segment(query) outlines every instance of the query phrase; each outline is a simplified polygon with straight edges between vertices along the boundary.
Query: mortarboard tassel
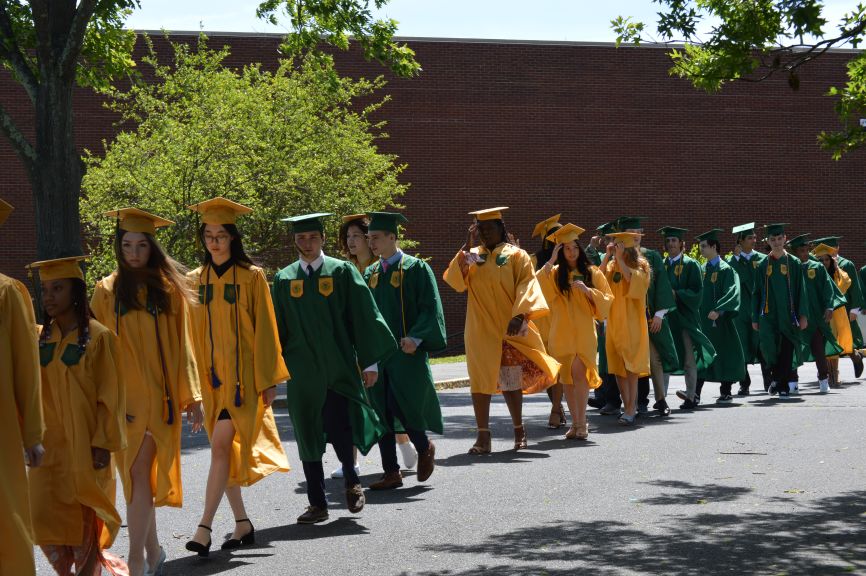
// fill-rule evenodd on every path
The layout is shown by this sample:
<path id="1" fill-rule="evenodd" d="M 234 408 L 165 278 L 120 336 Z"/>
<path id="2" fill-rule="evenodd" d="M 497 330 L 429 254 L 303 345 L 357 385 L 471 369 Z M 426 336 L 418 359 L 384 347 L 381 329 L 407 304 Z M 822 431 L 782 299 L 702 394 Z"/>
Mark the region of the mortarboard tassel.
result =
<path id="1" fill-rule="evenodd" d="M 213 388 L 215 389 L 220 387 L 221 386 L 221 382 L 217 375 L 213 366 L 211 366 L 211 383 Z"/>
<path id="2" fill-rule="evenodd" d="M 173 406 L 170 397 L 164 394 L 164 407 L 163 418 L 167 425 L 172 425 L 174 421 Z"/>
<path id="3" fill-rule="evenodd" d="M 237 382 L 236 386 L 235 397 L 235 406 L 239 408 L 242 404 L 241 389 L 240 382 Z"/>

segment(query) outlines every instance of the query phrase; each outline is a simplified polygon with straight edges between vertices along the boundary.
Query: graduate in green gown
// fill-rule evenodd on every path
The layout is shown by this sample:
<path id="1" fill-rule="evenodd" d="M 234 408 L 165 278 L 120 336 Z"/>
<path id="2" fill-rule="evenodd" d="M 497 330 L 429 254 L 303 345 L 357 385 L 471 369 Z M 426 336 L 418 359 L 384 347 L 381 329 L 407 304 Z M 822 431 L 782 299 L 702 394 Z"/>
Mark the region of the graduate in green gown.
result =
<path id="1" fill-rule="evenodd" d="M 802 332 L 808 328 L 808 299 L 805 292 L 804 272 L 800 260 L 785 250 L 786 239 L 785 224 L 767 224 L 765 229 L 771 252 L 758 267 L 758 292 L 753 304 L 753 328 L 758 331 L 761 353 L 770 367 L 772 380 L 769 390 L 771 395 L 778 393 L 781 399 L 787 399 L 795 387 L 794 370 L 803 363 L 802 344 Z"/>
<path id="2" fill-rule="evenodd" d="M 745 369 L 745 362 L 737 328 L 735 324 L 741 309 L 740 286 L 736 273 L 719 255 L 721 247 L 718 237 L 721 229 L 714 229 L 695 237 L 700 243 L 701 254 L 706 260 L 703 270 L 703 287 L 700 309 L 702 332 L 708 336 L 716 352 L 716 356 L 710 366 L 698 372 L 699 386 L 703 385 L 704 381 L 720 382 L 720 395 L 717 401 L 722 404 L 732 402 L 731 388 L 733 383 L 743 380 Z"/>
<path id="3" fill-rule="evenodd" d="M 686 229 L 668 226 L 658 230 L 663 235 L 668 256 L 664 261 L 664 269 L 676 301 L 676 308 L 668 314 L 669 321 L 679 360 L 679 365 L 673 373 L 685 375 L 686 391 L 677 391 L 677 396 L 683 400 L 682 409 L 694 409 L 700 402 L 700 389 L 698 385 L 698 373 L 707 369 L 715 357 L 715 351 L 709 339 L 701 330 L 700 306 L 703 288 L 702 274 L 700 264 L 685 253 L 685 246 L 683 238 Z"/>
<path id="4" fill-rule="evenodd" d="M 389 431 L 378 441 L 385 476 L 369 488 L 376 490 L 396 488 L 403 484 L 396 452 L 395 423 L 400 423 L 419 454 L 417 480 L 424 483 L 434 470 L 435 445 L 427 438 L 426 431 L 443 434 L 443 420 L 427 354 L 443 350 L 446 345 L 444 315 L 434 274 L 426 262 L 405 253 L 398 247 L 399 225 L 408 221 L 401 213 L 371 212 L 368 233 L 370 248 L 378 260 L 368 267 L 364 276 L 380 311 L 399 343 L 400 349 L 379 366 L 379 380 L 369 391 L 378 415 Z"/>
<path id="5" fill-rule="evenodd" d="M 273 285 L 273 301 L 283 356 L 292 377 L 287 387 L 287 401 L 306 481 L 310 506 L 298 519 L 299 524 L 321 522 L 328 518 L 322 463 L 326 442 L 331 443 L 343 467 L 348 507 L 354 514 L 363 508 L 365 497 L 353 465 L 352 444 L 365 455 L 386 431 L 369 400 L 365 387 L 372 387 L 378 379 L 377 363 L 385 362 L 397 349 L 397 344 L 360 273 L 352 263 L 327 256 L 322 251 L 325 238 L 322 219 L 330 214 L 319 213 L 285 219 L 293 224 L 293 237 L 301 258 L 277 273 Z"/>
<path id="6" fill-rule="evenodd" d="M 764 382 L 764 390 L 768 388 L 771 380 L 768 366 L 761 356 L 759 344 L 758 333 L 752 329 L 752 318 L 751 312 L 758 287 L 757 276 L 757 268 L 766 257 L 766 255 L 754 249 L 758 238 L 755 232 L 755 223 L 751 222 L 734 227 L 731 232 L 736 235 L 736 243 L 732 253 L 726 260 L 736 273 L 740 284 L 741 313 L 735 318 L 735 323 L 740 339 L 746 364 L 744 377 L 740 382 L 738 396 L 748 396 L 750 392 L 751 379 L 748 371 L 748 364 L 760 364 Z"/>
<path id="7" fill-rule="evenodd" d="M 663 416 L 669 415 L 670 410 L 666 402 L 668 375 L 678 369 L 681 364 L 669 322 L 668 316 L 676 307 L 676 301 L 665 270 L 663 256 L 655 250 L 643 247 L 640 238 L 636 241 L 641 252 L 651 266 L 651 281 L 647 296 L 647 308 L 650 349 L 650 366 L 655 397 L 656 401 L 653 407 Z M 616 222 L 616 229 L 621 232 L 635 232 L 643 234 L 643 229 L 641 223 L 642 217 L 621 217 Z M 642 413 L 647 410 L 649 389 L 649 378 L 643 377 L 638 380 L 638 410 Z"/>
<path id="8" fill-rule="evenodd" d="M 803 234 L 789 240 L 787 248 L 799 259 L 803 266 L 807 298 L 809 303 L 808 310 L 809 324 L 803 332 L 803 361 L 814 360 L 818 373 L 820 393 L 828 393 L 830 386 L 830 368 L 827 357 L 839 355 L 842 351 L 832 331 L 830 324 L 834 310 L 845 306 L 846 302 L 844 296 L 833 281 L 826 269 L 820 262 L 810 258 L 810 243 L 807 234 Z"/>

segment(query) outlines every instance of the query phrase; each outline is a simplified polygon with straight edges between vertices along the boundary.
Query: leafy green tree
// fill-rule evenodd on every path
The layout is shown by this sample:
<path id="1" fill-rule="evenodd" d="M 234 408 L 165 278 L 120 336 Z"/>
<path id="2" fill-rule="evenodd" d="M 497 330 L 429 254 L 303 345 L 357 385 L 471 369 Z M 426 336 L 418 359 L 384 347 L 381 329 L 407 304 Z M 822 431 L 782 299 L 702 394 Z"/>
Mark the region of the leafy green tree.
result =
<path id="1" fill-rule="evenodd" d="M 271 271 L 290 262 L 288 228 L 281 218 L 315 211 L 349 214 L 394 206 L 407 187 L 397 180 L 403 168 L 395 156 L 378 151 L 377 142 L 384 137 L 383 124 L 370 119 L 388 98 L 377 99 L 375 93 L 384 86 L 383 80 L 352 80 L 338 76 L 329 58 L 285 59 L 273 74 L 253 64 L 237 71 L 223 66 L 229 49 L 212 50 L 202 35 L 196 45 L 173 43 L 173 62 L 161 66 L 152 50 L 142 62 L 154 70 L 155 82 L 112 93 L 111 106 L 134 128 L 119 133 L 114 141 L 105 145 L 104 155 L 88 155 L 82 211 L 97 274 L 106 274 L 115 266 L 112 250 L 114 222 L 100 215 L 105 211 L 122 206 L 137 206 L 178 222 L 159 236 L 172 256 L 193 267 L 203 250 L 196 242 L 197 217 L 186 206 L 220 195 L 250 206 L 255 212 L 240 221 L 247 250 Z M 332 249 L 340 219 L 331 218 L 327 232 Z"/>
<path id="2" fill-rule="evenodd" d="M 859 3 L 832 25 L 824 16 L 826 6 L 819 0 L 655 0 L 662 7 L 656 26 L 657 36 L 647 36 L 646 24 L 621 15 L 612 21 L 619 46 L 622 42 L 637 44 L 649 40 L 667 43 L 683 43 L 682 47 L 672 48 L 669 54 L 673 64 L 669 73 L 690 80 L 695 87 L 712 93 L 718 91 L 726 81 L 759 82 L 778 74 L 786 75 L 791 89 L 799 88 L 799 69 L 823 55 L 832 48 L 847 45 L 857 48 L 866 34 L 866 5 Z M 819 134 L 819 143 L 838 159 L 843 153 L 859 147 L 866 141 L 866 134 L 859 125 L 859 119 L 866 110 L 866 57 L 861 53 L 848 64 L 848 83 L 843 88 L 829 87 L 829 94 L 838 98 L 836 108 L 843 126 L 840 131 Z"/>

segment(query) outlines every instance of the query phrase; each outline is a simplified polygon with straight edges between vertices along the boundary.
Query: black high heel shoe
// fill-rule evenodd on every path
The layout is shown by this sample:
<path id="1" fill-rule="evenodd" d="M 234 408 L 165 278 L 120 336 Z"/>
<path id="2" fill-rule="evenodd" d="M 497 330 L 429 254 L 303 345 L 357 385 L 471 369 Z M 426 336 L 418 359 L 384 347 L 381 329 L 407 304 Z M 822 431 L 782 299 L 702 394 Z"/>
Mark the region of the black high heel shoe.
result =
<path id="1" fill-rule="evenodd" d="M 249 519 L 236 520 L 236 523 L 246 522 L 250 524 L 251 531 L 239 539 L 230 538 L 222 544 L 221 549 L 224 550 L 236 549 L 245 546 L 253 545 L 255 542 L 255 528 Z"/>
<path id="2" fill-rule="evenodd" d="M 195 552 L 202 557 L 208 557 L 212 543 L 210 537 L 206 545 L 200 543 L 194 540 L 188 541 L 185 546 L 188 551 Z M 212 532 L 211 527 L 200 524 L 197 527 L 206 529 L 209 533 Z"/>

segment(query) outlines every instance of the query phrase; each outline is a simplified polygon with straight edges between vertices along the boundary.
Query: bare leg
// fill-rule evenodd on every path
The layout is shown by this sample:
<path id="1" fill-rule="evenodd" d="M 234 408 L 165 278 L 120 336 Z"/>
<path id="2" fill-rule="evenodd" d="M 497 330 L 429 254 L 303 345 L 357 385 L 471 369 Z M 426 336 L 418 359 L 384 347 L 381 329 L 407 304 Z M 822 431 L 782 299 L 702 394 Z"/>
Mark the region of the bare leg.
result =
<path id="1" fill-rule="evenodd" d="M 486 453 L 490 451 L 491 447 L 491 434 L 489 428 L 489 415 L 491 399 L 490 395 L 479 393 L 472 393 L 473 408 L 478 429 L 476 441 L 469 453 Z"/>
<path id="2" fill-rule="evenodd" d="M 511 416 L 514 429 L 514 435 L 515 449 L 525 448 L 527 444 L 525 430 L 523 426 L 522 418 L 523 393 L 520 389 L 516 391 L 505 391 L 502 393 Z"/>
<path id="3" fill-rule="evenodd" d="M 551 412 L 548 425 L 549 428 L 558 428 L 563 425 L 564 417 L 562 411 L 563 383 L 557 383 L 547 389 L 551 402 Z"/>
<path id="4" fill-rule="evenodd" d="M 216 420 L 211 437 L 211 460 L 205 495 L 205 506 L 199 524 L 211 527 L 215 515 L 226 489 L 230 466 L 230 460 L 232 449 L 232 444 L 235 434 L 234 423 L 230 420 Z M 195 542 L 205 545 L 211 540 L 211 532 L 203 528 L 198 527 L 193 538 Z"/>
<path id="5" fill-rule="evenodd" d="M 395 436 L 397 444 L 401 445 L 410 442 L 409 436 L 405 433 L 395 434 Z M 357 455 L 357 448 L 355 448 L 355 451 Z M 356 459 L 357 461 L 357 456 Z"/>
<path id="6" fill-rule="evenodd" d="M 148 549 L 148 556 L 153 558 L 151 549 L 152 543 L 151 529 L 155 532 L 155 516 L 151 483 L 151 472 L 156 452 L 156 446 L 151 436 L 145 435 L 131 468 L 132 492 L 131 500 L 127 507 L 127 518 L 129 538 L 129 552 L 127 562 L 131 576 L 139 576 L 146 570 L 144 554 L 146 544 Z M 159 554 L 157 540 L 156 547 L 156 559 Z"/>
<path id="7" fill-rule="evenodd" d="M 225 488 L 225 493 L 231 508 L 236 523 L 231 538 L 239 540 L 244 536 L 252 531 L 252 522 L 237 522 L 239 520 L 249 519 L 245 507 L 241 494 L 241 489 L 238 485 Z"/>

